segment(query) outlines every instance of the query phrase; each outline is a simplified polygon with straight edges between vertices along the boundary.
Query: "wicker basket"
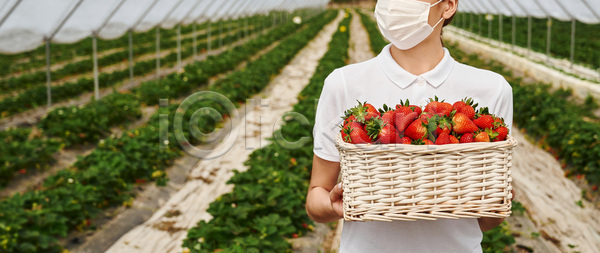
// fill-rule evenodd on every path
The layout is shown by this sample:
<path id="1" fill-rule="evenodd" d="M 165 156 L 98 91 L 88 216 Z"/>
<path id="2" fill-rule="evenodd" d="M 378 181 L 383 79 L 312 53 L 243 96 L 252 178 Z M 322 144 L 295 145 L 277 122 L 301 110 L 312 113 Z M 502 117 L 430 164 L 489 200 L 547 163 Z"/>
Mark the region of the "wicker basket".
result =
<path id="1" fill-rule="evenodd" d="M 505 141 L 497 142 L 440 145 L 368 144 L 351 144 L 343 142 L 340 133 L 336 138 L 336 145 L 339 151 L 343 185 L 344 219 L 350 221 L 434 220 L 438 218 L 451 218 L 508 217 L 511 212 L 511 169 L 512 150 L 517 144 L 516 140 L 510 136 Z"/>

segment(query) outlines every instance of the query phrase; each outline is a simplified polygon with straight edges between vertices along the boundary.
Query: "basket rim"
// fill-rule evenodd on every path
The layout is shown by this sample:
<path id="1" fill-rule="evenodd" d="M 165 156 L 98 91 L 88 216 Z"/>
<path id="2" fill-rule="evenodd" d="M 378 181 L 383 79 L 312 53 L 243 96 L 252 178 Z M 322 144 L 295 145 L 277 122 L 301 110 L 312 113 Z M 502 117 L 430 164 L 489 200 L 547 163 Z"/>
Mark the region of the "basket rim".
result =
<path id="1" fill-rule="evenodd" d="M 362 151 L 363 150 L 375 150 L 379 149 L 386 150 L 392 150 L 396 149 L 405 150 L 437 150 L 441 151 L 466 149 L 471 150 L 475 148 L 479 148 L 483 149 L 488 148 L 512 148 L 516 147 L 518 143 L 516 139 L 509 134 L 504 141 L 492 142 L 482 142 L 460 143 L 456 144 L 434 145 L 418 145 L 394 143 L 392 144 L 378 144 L 374 143 L 364 144 L 354 144 L 343 141 L 340 133 L 336 133 L 335 142 L 337 149 Z"/>

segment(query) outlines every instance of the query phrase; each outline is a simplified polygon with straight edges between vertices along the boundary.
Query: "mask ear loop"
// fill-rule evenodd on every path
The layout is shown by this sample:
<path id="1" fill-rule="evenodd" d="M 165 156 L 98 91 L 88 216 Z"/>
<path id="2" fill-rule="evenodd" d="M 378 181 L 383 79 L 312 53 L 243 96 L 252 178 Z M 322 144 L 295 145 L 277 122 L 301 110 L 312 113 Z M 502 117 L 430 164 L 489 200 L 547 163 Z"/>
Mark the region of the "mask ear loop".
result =
<path id="1" fill-rule="evenodd" d="M 435 29 L 435 26 L 436 28 L 438 24 L 444 20 L 443 16 L 432 28 Z"/>
<path id="2" fill-rule="evenodd" d="M 439 1 L 429 6 L 431 7 L 429 8 L 433 7 L 443 1 L 444 0 L 439 0 Z"/>

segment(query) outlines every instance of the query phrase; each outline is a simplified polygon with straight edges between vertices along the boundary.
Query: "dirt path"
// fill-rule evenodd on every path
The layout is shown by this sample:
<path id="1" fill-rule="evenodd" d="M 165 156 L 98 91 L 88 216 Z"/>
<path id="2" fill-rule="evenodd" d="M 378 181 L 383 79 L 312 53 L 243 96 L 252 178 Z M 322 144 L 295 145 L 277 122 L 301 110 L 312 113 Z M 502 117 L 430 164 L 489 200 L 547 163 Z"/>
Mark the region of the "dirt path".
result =
<path id="1" fill-rule="evenodd" d="M 523 232 L 523 238 L 516 237 L 518 242 L 533 248 L 537 252 L 570 252 L 574 251 L 585 252 L 600 252 L 600 212 L 590 203 L 581 197 L 581 189 L 570 179 L 566 178 L 559 162 L 551 155 L 527 141 L 524 135 L 517 131 L 513 131 L 513 136 L 520 142 L 513 155 L 513 177 L 516 194 L 516 201 L 521 202 L 527 210 L 527 214 L 535 226 L 531 232 L 538 233 L 545 242 L 541 245 L 531 244 L 531 233 Z M 522 230 L 515 224 L 511 223 L 515 231 Z M 581 200 L 583 208 L 575 203 Z"/>
<path id="2" fill-rule="evenodd" d="M 297 101 L 296 96 L 308 82 L 315 70 L 319 60 L 327 50 L 327 45 L 343 16 L 341 12 L 337 19 L 325 27 L 309 45 L 299 52 L 296 56 L 270 84 L 262 93 L 258 95 L 242 108 L 246 113 L 244 118 L 240 119 L 240 124 L 234 126 L 233 131 L 239 133 L 233 144 L 226 154 L 211 160 L 202 160 L 191 172 L 185 185 L 159 209 L 152 216 L 148 221 L 132 230 L 121 238 L 106 252 L 182 252 L 181 244 L 189 229 L 195 226 L 200 219 L 208 220 L 212 217 L 205 211 L 214 199 L 231 190 L 233 186 L 224 184 L 233 174 L 232 170 L 237 169 L 242 171 L 247 168 L 242 164 L 252 151 L 267 144 L 266 138 L 271 137 L 274 130 L 279 127 L 281 115 L 290 110 Z M 227 148 L 223 144 L 215 149 Z"/>

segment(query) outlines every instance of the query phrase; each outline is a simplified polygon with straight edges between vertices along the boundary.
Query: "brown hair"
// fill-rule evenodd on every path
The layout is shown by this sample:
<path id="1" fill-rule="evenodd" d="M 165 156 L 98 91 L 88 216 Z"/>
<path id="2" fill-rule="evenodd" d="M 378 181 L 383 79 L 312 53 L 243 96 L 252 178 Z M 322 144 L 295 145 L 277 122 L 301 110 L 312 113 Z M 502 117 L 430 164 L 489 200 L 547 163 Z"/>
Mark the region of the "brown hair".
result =
<path id="1" fill-rule="evenodd" d="M 451 17 L 445 20 L 444 19 L 443 26 L 441 27 L 444 27 L 448 25 L 452 22 L 453 19 L 456 14 L 456 11 Z M 441 39 L 442 47 L 445 47 L 443 40 L 444 39 Z M 441 32 L 442 36 L 443 34 L 443 30 L 442 28 Z M 458 5 L 458 0 L 456 0 L 456 1 Z"/>

